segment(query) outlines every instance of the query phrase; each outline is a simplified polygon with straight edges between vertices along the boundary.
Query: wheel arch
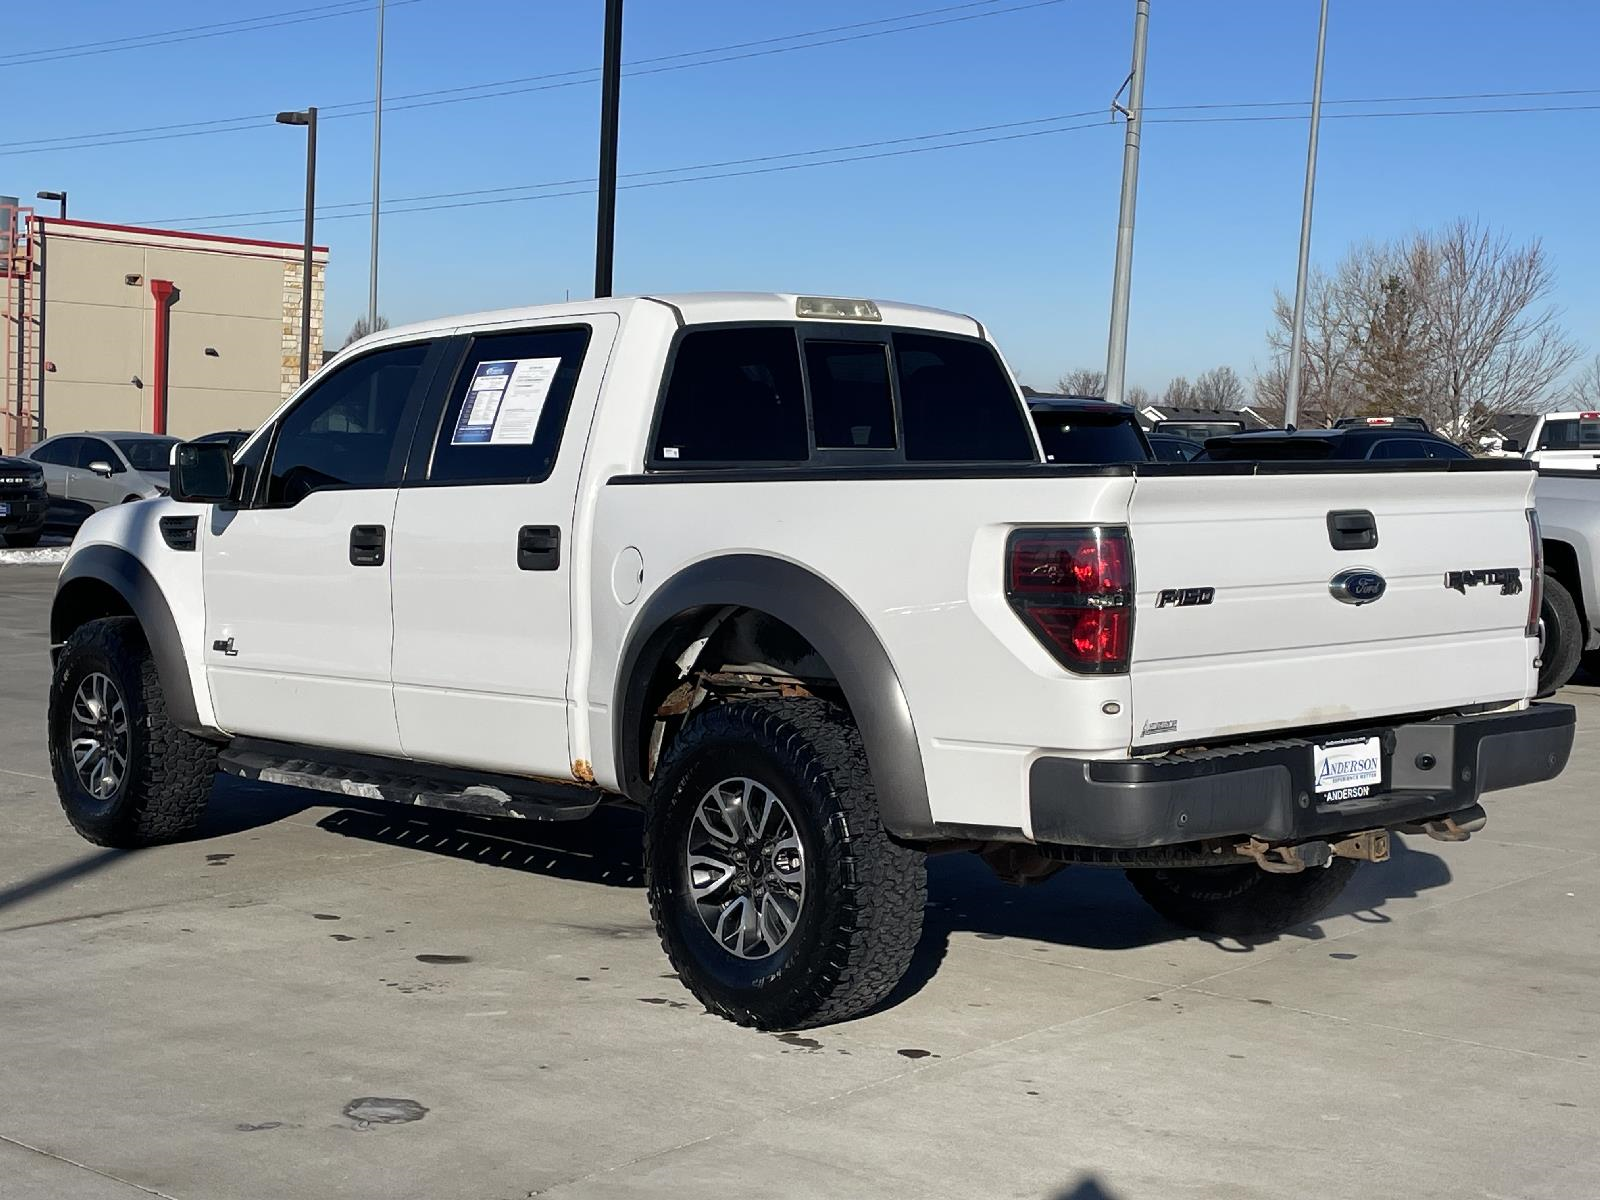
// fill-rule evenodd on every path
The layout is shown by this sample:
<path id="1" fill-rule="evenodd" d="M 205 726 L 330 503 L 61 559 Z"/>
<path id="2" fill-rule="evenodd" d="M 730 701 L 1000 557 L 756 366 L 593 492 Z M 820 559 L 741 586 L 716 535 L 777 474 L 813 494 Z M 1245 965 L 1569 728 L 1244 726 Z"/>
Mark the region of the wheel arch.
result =
<path id="1" fill-rule="evenodd" d="M 901 837 L 926 837 L 935 834 L 920 749 L 910 707 L 888 654 L 866 617 L 835 587 L 807 569 L 787 561 L 757 554 L 731 554 L 701 561 L 683 569 L 653 592 L 631 629 L 620 658 L 613 704 L 613 744 L 621 787 L 640 802 L 648 795 L 647 754 L 655 711 L 666 691 L 678 682 L 674 664 L 699 638 L 711 638 L 742 613 L 753 613 L 792 630 L 825 662 L 860 730 L 885 828 Z"/>
<path id="2" fill-rule="evenodd" d="M 1594 645 L 1596 632 L 1585 594 L 1584 576 L 1577 548 L 1567 541 L 1546 537 L 1543 542 L 1546 573 L 1561 583 L 1572 597 L 1577 609 L 1580 625 L 1585 634 L 1583 644 L 1586 648 Z"/>
<path id="3" fill-rule="evenodd" d="M 211 734 L 200 720 L 181 639 L 170 608 L 155 579 L 141 562 L 127 550 L 107 545 L 91 545 L 74 553 L 63 569 L 51 607 L 50 632 L 52 662 L 71 633 L 90 620 L 127 615 L 136 618 L 149 645 L 165 697 L 169 718 L 179 728 L 195 734 Z"/>

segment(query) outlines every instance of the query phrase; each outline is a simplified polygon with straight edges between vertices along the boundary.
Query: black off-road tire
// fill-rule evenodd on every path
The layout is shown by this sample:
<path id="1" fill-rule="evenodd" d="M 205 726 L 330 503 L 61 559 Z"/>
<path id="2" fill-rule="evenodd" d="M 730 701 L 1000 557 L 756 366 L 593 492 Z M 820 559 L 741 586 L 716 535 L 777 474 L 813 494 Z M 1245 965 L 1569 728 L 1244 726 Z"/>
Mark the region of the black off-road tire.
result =
<path id="1" fill-rule="evenodd" d="M 1125 874 L 1146 903 L 1163 917 L 1184 928 L 1215 935 L 1241 938 L 1268 937 L 1308 923 L 1324 913 L 1343 890 L 1359 864 L 1357 859 L 1334 857 L 1326 867 L 1314 867 L 1295 874 L 1267 873 L 1252 863 L 1217 867 L 1132 869 Z"/>
<path id="2" fill-rule="evenodd" d="M 168 717 L 165 699 L 145 635 L 135 618 L 119 617 L 90 621 L 73 632 L 59 654 L 51 683 L 47 724 L 51 765 L 61 803 L 70 823 L 87 841 L 107 847 L 136 848 L 180 840 L 192 832 L 203 817 L 216 772 L 217 746 L 174 727 Z M 128 711 L 129 749 L 127 768 L 116 791 L 104 799 L 97 799 L 82 785 L 72 763 L 70 721 L 73 698 L 81 681 L 94 672 L 105 674 L 116 686 Z"/>
<path id="3" fill-rule="evenodd" d="M 17 532 L 0 535 L 0 543 L 10 548 L 31 548 L 37 546 L 43 534 L 43 529 L 29 532 Z"/>
<path id="4" fill-rule="evenodd" d="M 1540 617 L 1543 624 L 1544 636 L 1538 680 L 1538 696 L 1543 697 L 1551 695 L 1568 682 L 1576 671 L 1583 649 L 1585 633 L 1572 595 L 1562 583 L 1547 573 L 1544 577 Z"/>
<path id="5" fill-rule="evenodd" d="M 907 972 L 920 936 L 926 897 L 925 853 L 893 841 L 884 829 L 860 734 L 844 710 L 816 698 L 718 704 L 691 717 L 670 747 L 655 779 L 646 829 L 645 868 L 651 912 L 668 958 L 684 983 L 711 1012 L 742 1025 L 774 1030 L 815 1026 L 860 1016 L 888 997 Z M 772 792 L 790 812 L 804 851 L 806 890 L 801 912 L 789 940 L 767 958 L 741 959 L 718 943 L 706 929 L 689 894 L 685 857 L 689 824 L 702 797 L 721 780 L 738 776 L 755 780 Z"/>

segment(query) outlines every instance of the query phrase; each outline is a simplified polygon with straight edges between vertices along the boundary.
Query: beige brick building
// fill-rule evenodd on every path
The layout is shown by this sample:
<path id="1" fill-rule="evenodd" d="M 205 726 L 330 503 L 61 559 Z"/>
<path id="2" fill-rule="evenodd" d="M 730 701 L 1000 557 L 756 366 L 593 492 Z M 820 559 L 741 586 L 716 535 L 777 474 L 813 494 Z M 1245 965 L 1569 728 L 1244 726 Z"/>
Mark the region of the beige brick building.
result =
<path id="1" fill-rule="evenodd" d="M 17 350 L 7 356 L 8 374 L 0 400 L 0 450 L 12 451 L 43 436 L 88 429 L 155 429 L 159 419 L 157 355 L 159 295 L 167 297 L 165 431 L 182 437 L 218 430 L 255 427 L 299 382 L 300 308 L 302 301 L 302 247 L 296 244 L 32 216 L 21 244 L 25 270 L 13 284 L 12 307 L 20 301 L 23 314 L 19 391 Z M 312 370 L 322 360 L 325 247 L 314 250 L 311 308 Z"/>

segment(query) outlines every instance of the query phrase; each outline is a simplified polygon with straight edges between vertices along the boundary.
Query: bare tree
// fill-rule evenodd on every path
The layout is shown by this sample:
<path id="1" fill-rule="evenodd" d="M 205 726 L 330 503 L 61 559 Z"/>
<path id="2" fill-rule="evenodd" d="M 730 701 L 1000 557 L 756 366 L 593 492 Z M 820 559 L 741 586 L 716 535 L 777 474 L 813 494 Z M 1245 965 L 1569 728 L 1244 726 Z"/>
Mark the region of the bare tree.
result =
<path id="1" fill-rule="evenodd" d="M 1578 349 L 1559 324 L 1559 311 L 1544 302 L 1554 286 L 1553 271 L 1538 239 L 1518 248 L 1477 222 L 1455 221 L 1439 235 L 1426 239 L 1432 271 L 1424 298 L 1427 328 L 1427 374 L 1434 421 L 1461 438 L 1474 434 L 1489 423 L 1492 410 L 1536 411 L 1558 402 L 1550 387 L 1577 359 Z"/>
<path id="2" fill-rule="evenodd" d="M 1126 388 L 1124 395 L 1124 402 L 1137 410 L 1142 409 L 1150 404 L 1152 400 L 1152 395 L 1150 391 L 1142 386 L 1135 385 Z"/>
<path id="3" fill-rule="evenodd" d="M 365 316 L 358 317 L 341 345 L 341 349 L 345 348 L 374 332 L 385 330 L 390 326 L 389 320 L 380 314 L 374 324 Z"/>
<path id="4" fill-rule="evenodd" d="M 1160 407 L 1192 407 L 1196 405 L 1194 385 L 1184 376 L 1178 376 L 1171 380 L 1164 391 L 1160 403 Z"/>
<path id="5" fill-rule="evenodd" d="M 1105 372 L 1099 369 L 1080 367 L 1066 372 L 1058 379 L 1057 388 L 1061 393 L 1069 395 L 1101 397 L 1105 396 Z"/>
<path id="6" fill-rule="evenodd" d="M 1558 402 L 1552 386 L 1576 358 L 1576 348 L 1559 325 L 1559 313 L 1544 302 L 1553 286 L 1553 272 L 1538 240 L 1519 247 L 1475 222 L 1458 220 L 1437 233 L 1419 233 L 1394 243 L 1353 246 L 1331 275 L 1314 271 L 1310 281 L 1301 392 L 1301 425 L 1354 414 L 1420 415 L 1459 438 L 1471 437 L 1489 422 L 1492 410 L 1538 411 Z M 1276 362 L 1256 378 L 1256 399 L 1262 410 L 1281 416 L 1291 324 L 1290 303 L 1277 294 L 1269 340 Z"/>
<path id="7" fill-rule="evenodd" d="M 1562 404 L 1583 410 L 1600 409 L 1600 355 L 1596 355 L 1571 384 L 1563 399 Z"/>
<path id="8" fill-rule="evenodd" d="M 1220 409 L 1236 409 L 1245 402 L 1246 392 L 1243 381 L 1231 367 L 1223 365 L 1198 375 L 1193 388 L 1192 403 L 1197 407 Z"/>

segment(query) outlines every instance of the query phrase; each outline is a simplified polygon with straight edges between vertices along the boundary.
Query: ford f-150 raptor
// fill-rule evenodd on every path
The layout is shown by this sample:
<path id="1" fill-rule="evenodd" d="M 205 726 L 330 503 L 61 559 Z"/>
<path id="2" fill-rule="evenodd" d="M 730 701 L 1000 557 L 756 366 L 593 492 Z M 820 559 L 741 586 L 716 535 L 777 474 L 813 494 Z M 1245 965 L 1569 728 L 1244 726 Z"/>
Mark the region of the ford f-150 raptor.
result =
<path id="1" fill-rule="evenodd" d="M 921 929 L 928 852 L 974 850 L 1017 883 L 1074 863 L 1123 869 L 1158 912 L 1185 926 L 1250 937 L 1315 919 L 1362 861 L 1384 858 L 1394 829 L 1459 840 L 1483 823 L 1482 794 L 1556 776 L 1571 750 L 1572 709 L 1534 703 L 1540 572 L 1530 469 L 1522 462 L 1045 463 L 1018 388 L 982 325 L 971 317 L 901 304 L 786 294 L 711 294 L 595 300 L 436 321 L 370 336 L 334 357 L 239 449 L 189 442 L 174 451 L 173 495 L 94 514 L 64 564 L 51 615 L 50 757 L 67 817 L 92 842 L 125 847 L 180 838 L 198 825 L 217 771 L 355 796 L 530 820 L 577 819 L 614 800 L 644 807 L 649 905 L 674 968 L 711 1012 L 770 1029 L 847 1019 L 885 1001 L 907 969 Z"/>

